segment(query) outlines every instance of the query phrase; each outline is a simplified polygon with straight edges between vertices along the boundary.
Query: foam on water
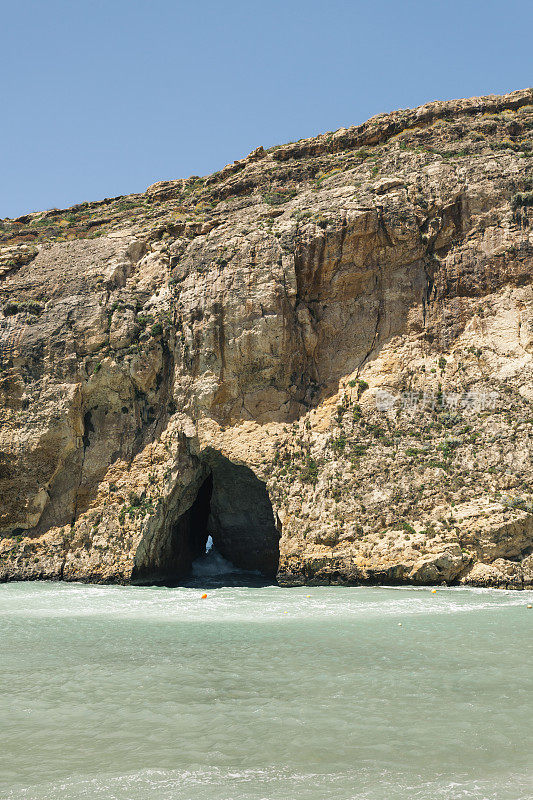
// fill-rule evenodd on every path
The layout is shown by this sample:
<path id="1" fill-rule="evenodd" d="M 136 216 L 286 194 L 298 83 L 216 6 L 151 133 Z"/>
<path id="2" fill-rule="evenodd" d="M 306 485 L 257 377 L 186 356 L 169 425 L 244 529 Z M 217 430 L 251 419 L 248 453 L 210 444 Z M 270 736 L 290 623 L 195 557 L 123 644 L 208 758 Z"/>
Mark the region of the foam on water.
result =
<path id="1" fill-rule="evenodd" d="M 89 798 L 104 798 L 108 800 L 138 800 L 155 798 L 159 800 L 259 800 L 315 800 L 319 797 L 325 800 L 437 800 L 530 800 L 532 785 L 530 776 L 511 774 L 498 781 L 469 780 L 465 782 L 436 780 L 429 782 L 420 781 L 415 783 L 402 774 L 396 774 L 391 782 L 389 776 L 375 776 L 370 769 L 365 775 L 362 770 L 337 773 L 292 772 L 288 770 L 212 770 L 176 771 L 146 770 L 124 776 L 101 776 L 97 778 L 72 780 L 59 784 L 49 784 L 28 788 L 15 789 L 6 796 L 6 800 L 56 800 L 60 797 L 70 800 L 85 800 Z M 351 790 L 350 785 L 360 787 Z"/>
<path id="2" fill-rule="evenodd" d="M 496 800 L 529 800 L 533 795 L 531 779 L 532 611 L 533 593 L 437 587 L 436 595 L 427 588 L 250 587 L 209 585 L 209 569 L 194 587 L 166 588 L 26 583 L 0 585 L 3 690 L 0 696 L 1 763 L 0 796 L 4 800 L 153 800 Z"/>
<path id="3" fill-rule="evenodd" d="M 193 562 L 191 579 L 185 584 L 190 587 L 199 587 L 203 585 L 206 587 L 219 588 L 223 586 L 237 586 L 241 585 L 248 586 L 254 583 L 265 584 L 259 572 L 239 569 L 221 555 L 213 544 L 212 536 L 208 536 L 205 554 Z"/>
<path id="4" fill-rule="evenodd" d="M 533 602 L 533 590 L 515 591 L 450 587 L 438 587 L 435 595 L 429 587 L 300 587 L 284 589 L 274 585 L 258 587 L 220 585 L 224 576 L 250 574 L 236 569 L 216 552 L 203 562 L 194 562 L 193 586 L 172 588 L 152 587 L 109 586 L 62 583 L 16 583 L 0 586 L 1 614 L 5 616 L 121 616 L 131 618 L 157 618 L 194 621 L 223 620 L 227 621 L 252 619 L 256 622 L 279 619 L 280 613 L 287 612 L 291 618 L 346 617 L 377 617 L 420 614 L 425 615 L 463 613 L 524 606 Z M 209 603 L 198 604 L 199 593 L 212 581 L 214 585 L 209 594 Z"/>

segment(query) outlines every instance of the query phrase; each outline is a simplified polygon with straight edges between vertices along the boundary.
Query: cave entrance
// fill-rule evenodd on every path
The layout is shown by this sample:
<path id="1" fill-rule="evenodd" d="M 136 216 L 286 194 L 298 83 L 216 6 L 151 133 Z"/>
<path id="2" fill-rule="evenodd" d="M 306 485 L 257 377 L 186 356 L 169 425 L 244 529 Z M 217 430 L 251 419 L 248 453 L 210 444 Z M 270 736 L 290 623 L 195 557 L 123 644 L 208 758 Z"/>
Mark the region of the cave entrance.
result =
<path id="1" fill-rule="evenodd" d="M 193 564 L 206 557 L 208 541 L 227 564 L 218 577 L 211 568 L 211 579 L 219 579 L 219 583 L 224 583 L 224 577 L 229 573 L 227 561 L 236 569 L 248 572 L 251 584 L 253 574 L 269 581 L 275 580 L 279 561 L 279 532 L 266 486 L 248 467 L 235 464 L 217 452 L 210 452 L 205 458 L 206 475 L 193 496 L 192 502 L 186 510 L 170 516 L 150 538 L 138 547 L 131 582 L 167 585 L 179 585 L 194 578 Z M 249 582 L 243 574 L 242 583 Z"/>

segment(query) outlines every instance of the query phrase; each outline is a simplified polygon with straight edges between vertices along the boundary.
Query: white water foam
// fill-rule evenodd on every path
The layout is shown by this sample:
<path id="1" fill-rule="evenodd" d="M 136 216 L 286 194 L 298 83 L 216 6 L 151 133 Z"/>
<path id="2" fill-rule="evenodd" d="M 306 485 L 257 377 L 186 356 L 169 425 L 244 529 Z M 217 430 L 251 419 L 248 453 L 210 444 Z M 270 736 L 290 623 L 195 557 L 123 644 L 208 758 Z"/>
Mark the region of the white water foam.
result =
<path id="1" fill-rule="evenodd" d="M 42 617 L 51 616 L 106 616 L 143 619 L 152 618 L 194 620 L 238 620 L 269 621 L 289 618 L 294 619 L 340 618 L 360 619 L 391 617 L 450 615 L 497 610 L 502 612 L 513 607 L 525 607 L 533 602 L 533 591 L 437 587 L 437 593 L 432 593 L 430 587 L 309 587 L 281 588 L 273 585 L 250 589 L 245 586 L 219 585 L 218 577 L 242 576 L 243 572 L 238 570 L 215 551 L 194 563 L 194 587 L 150 587 L 108 586 L 66 583 L 16 583 L 0 585 L 0 615 L 5 616 Z M 202 586 L 208 587 L 212 578 L 214 584 L 209 592 L 208 603 L 199 603 Z"/>
<path id="2" fill-rule="evenodd" d="M 187 770 L 146 770 L 119 776 L 81 777 L 55 784 L 51 783 L 14 789 L 6 795 L 5 800 L 57 800 L 62 797 L 71 800 L 144 800 L 151 797 L 160 800 L 318 800 L 422 800 L 529 800 L 533 795 L 533 784 L 530 774 L 510 774 L 497 780 L 447 780 L 436 775 L 434 780 L 413 782 L 412 777 L 398 773 L 393 777 L 386 774 L 378 776 L 365 765 L 359 770 L 337 773 L 298 772 L 287 769 L 250 769 L 246 770 L 224 769 Z"/>
<path id="3" fill-rule="evenodd" d="M 213 541 L 210 535 L 207 541 L 205 554 L 193 562 L 191 577 L 195 579 L 208 578 L 213 578 L 226 575 L 237 572 L 241 572 L 229 561 L 224 558 L 213 545 Z"/>

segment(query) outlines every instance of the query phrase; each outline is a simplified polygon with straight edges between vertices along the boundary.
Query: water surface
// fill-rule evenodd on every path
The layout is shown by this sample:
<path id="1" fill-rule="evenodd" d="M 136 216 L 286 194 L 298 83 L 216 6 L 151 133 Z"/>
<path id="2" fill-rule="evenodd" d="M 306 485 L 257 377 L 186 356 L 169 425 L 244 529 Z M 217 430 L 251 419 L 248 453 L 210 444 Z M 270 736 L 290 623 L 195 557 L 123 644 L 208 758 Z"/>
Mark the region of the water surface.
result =
<path id="1" fill-rule="evenodd" d="M 304 800 L 529 800 L 532 796 L 532 658 L 533 592 L 459 589 L 365 588 L 314 588 L 242 587 L 210 588 L 204 601 L 199 588 L 102 587 L 67 584 L 14 583 L 0 586 L 2 689 L 0 697 L 0 798 L 10 800 Z"/>

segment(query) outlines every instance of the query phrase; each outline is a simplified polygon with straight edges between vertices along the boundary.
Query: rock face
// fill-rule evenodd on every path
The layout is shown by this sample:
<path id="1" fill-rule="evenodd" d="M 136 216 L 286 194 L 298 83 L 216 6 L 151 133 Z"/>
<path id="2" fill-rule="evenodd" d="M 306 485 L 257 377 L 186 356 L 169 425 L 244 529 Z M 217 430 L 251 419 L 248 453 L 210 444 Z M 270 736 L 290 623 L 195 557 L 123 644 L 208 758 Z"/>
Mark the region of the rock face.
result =
<path id="1" fill-rule="evenodd" d="M 285 583 L 440 582 L 519 587 L 533 584 L 533 497 L 532 493 L 533 371 L 533 89 L 505 95 L 437 103 L 376 117 L 362 125 L 265 151 L 261 148 L 210 177 L 160 182 L 140 194 L 0 221 L 0 576 L 3 580 L 48 579 L 99 581 L 180 582 L 210 535 L 225 558 Z"/>

